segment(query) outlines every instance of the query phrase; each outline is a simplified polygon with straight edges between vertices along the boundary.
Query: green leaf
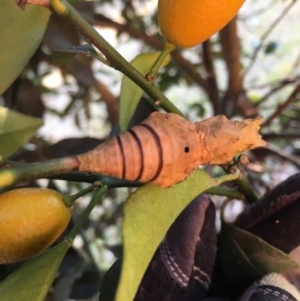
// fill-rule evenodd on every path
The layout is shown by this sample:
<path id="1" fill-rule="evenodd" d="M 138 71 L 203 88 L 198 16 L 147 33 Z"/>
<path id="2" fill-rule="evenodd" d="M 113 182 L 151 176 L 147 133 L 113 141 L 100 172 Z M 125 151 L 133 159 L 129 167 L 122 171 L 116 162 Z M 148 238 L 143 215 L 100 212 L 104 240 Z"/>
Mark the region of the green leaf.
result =
<path id="1" fill-rule="evenodd" d="M 120 96 L 119 111 L 119 122 L 121 131 L 125 131 L 133 114 L 134 113 L 141 98 L 143 94 L 143 90 L 138 86 L 130 79 L 128 77 L 124 76 L 122 80 Z M 160 52 L 155 52 L 151 53 L 143 54 L 137 56 L 136 58 L 131 61 L 131 65 L 137 69 L 141 74 L 145 75 L 149 72 L 152 66 L 155 62 L 159 56 Z M 164 60 L 161 66 L 162 67 L 168 64 L 170 60 L 170 54 Z"/>
<path id="2" fill-rule="evenodd" d="M 238 228 L 223 221 L 222 223 L 220 252 L 222 268 L 226 278 L 229 284 L 235 287 L 245 287 L 262 276 L 273 272 L 280 273 L 287 270 L 299 268 L 299 264 L 287 254 L 269 244 L 255 235 L 244 230 Z"/>
<path id="3" fill-rule="evenodd" d="M 6 157 L 10 155 L 31 138 L 38 128 L 43 125 L 42 119 L 32 117 L 28 116 L 12 111 L 0 106 L 0 156 Z"/>
<path id="4" fill-rule="evenodd" d="M 13 0 L 1 0 L 0 19 L 0 71 L 0 95 L 4 92 L 18 76 L 21 72 L 26 64 L 38 47 L 46 29 L 50 14 L 50 10 L 39 6 L 31 5 L 26 6 L 26 10 L 24 11 L 19 8 Z"/>
<path id="5" fill-rule="evenodd" d="M 2 300 L 43 301 L 45 298 L 52 284 L 62 260 L 71 244 L 69 241 L 63 241 L 62 243 L 27 262 L 17 270 L 10 275 L 3 281 L 0 284 L 0 295 Z"/>
<path id="6" fill-rule="evenodd" d="M 188 178 L 184 181 L 167 189 L 163 189 L 158 186 L 151 184 L 143 186 L 130 195 L 124 206 L 123 234 L 124 246 L 124 253 L 121 276 L 115 301 L 133 301 L 140 282 L 149 263 L 154 253 L 170 226 L 185 207 L 197 196 L 204 191 L 213 186 L 219 185 L 224 179 L 212 179 L 205 171 L 198 169 Z"/>

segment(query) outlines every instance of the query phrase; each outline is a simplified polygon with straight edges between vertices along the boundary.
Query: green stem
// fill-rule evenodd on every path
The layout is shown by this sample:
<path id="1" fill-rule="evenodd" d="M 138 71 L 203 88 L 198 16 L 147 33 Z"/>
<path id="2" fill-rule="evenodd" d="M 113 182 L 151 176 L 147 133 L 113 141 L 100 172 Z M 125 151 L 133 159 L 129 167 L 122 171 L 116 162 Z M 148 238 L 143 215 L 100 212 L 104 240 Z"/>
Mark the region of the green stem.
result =
<path id="1" fill-rule="evenodd" d="M 139 187 L 144 184 L 143 183 L 135 181 L 131 181 L 123 179 L 119 179 L 114 177 L 106 176 L 101 174 L 85 172 L 80 172 L 75 171 L 65 174 L 56 175 L 51 177 L 49 177 L 49 179 L 53 179 L 69 181 L 74 182 L 89 183 L 100 182 L 107 185 L 112 188 L 125 187 Z"/>
<path id="2" fill-rule="evenodd" d="M 239 179 L 240 175 L 238 172 L 234 172 L 236 173 L 228 174 L 227 174 L 223 176 L 216 178 L 216 180 L 218 183 L 220 185 L 225 182 L 232 181 Z"/>
<path id="3" fill-rule="evenodd" d="M 226 188 L 216 186 L 218 187 L 212 187 L 205 191 L 205 193 L 213 195 L 225 196 L 233 199 L 237 199 L 241 200 L 244 199 L 244 195 L 239 191 L 235 189 Z"/>
<path id="4" fill-rule="evenodd" d="M 71 195 L 64 195 L 63 200 L 67 207 L 71 207 L 78 198 L 88 193 L 93 191 L 94 189 L 94 185 L 91 185 L 75 194 Z"/>
<path id="5" fill-rule="evenodd" d="M 236 180 L 236 183 L 239 189 L 239 190 L 244 196 L 245 201 L 250 204 L 254 203 L 258 200 L 258 196 L 253 192 L 253 189 L 250 184 L 246 173 L 245 172 L 241 172 L 237 167 L 233 167 L 232 170 L 236 171 L 231 174 L 225 175 L 218 178 L 217 179 L 217 180 L 222 182 Z M 227 180 L 229 179 L 228 178 L 232 177 L 232 179 Z"/>
<path id="6" fill-rule="evenodd" d="M 239 190 L 243 193 L 245 197 L 245 201 L 249 204 L 253 204 L 253 203 L 257 202 L 259 197 L 255 194 L 249 182 L 248 177 L 246 173 L 240 173 L 240 176 L 236 183 L 239 188 Z"/>
<path id="7" fill-rule="evenodd" d="M 11 165 L 13 167 L 19 167 L 27 165 L 27 163 L 20 161 L 21 162 L 17 161 L 13 161 L 8 159 L 3 159 L 0 163 Z"/>
<path id="8" fill-rule="evenodd" d="M 129 63 L 106 41 L 84 18 L 65 0 L 49 0 L 54 11 L 58 14 L 67 17 L 75 26 L 80 33 L 84 36 L 96 47 L 104 54 L 108 61 L 108 65 L 123 73 L 133 81 L 147 93 L 153 100 L 152 104 L 156 107 L 155 102 L 157 102 L 165 111 L 174 113 L 183 116 L 180 110 L 172 103 L 164 95 L 154 84 L 155 83 L 149 81 Z"/>
<path id="9" fill-rule="evenodd" d="M 71 241 L 69 242 L 73 242 L 73 241 L 76 236 L 80 231 L 83 225 L 86 221 L 87 220 L 89 215 L 95 206 L 106 192 L 108 191 L 109 187 L 106 185 L 105 185 L 96 191 L 89 204 L 86 208 L 76 224 L 67 237 L 67 240 Z"/>
<path id="10" fill-rule="evenodd" d="M 146 77 L 149 81 L 153 81 L 156 80 L 158 71 L 165 58 L 177 47 L 173 44 L 172 44 L 166 40 L 165 39 L 164 46 L 164 47 L 159 56 L 153 65 L 150 71 L 146 76 Z"/>
<path id="11" fill-rule="evenodd" d="M 13 168 L 9 168 L 0 170 L 0 188 L 16 184 L 16 183 L 24 181 L 30 181 L 39 178 L 44 178 L 58 174 L 69 172 L 78 168 L 78 160 L 74 157 L 70 157 L 66 158 L 58 159 L 45 162 L 40 162 L 26 165 Z"/>
<path id="12" fill-rule="evenodd" d="M 221 217 L 221 221 L 226 223 L 225 214 L 225 208 L 230 201 L 232 201 L 232 199 L 230 198 L 226 198 L 224 202 L 222 203 L 220 211 Z"/>

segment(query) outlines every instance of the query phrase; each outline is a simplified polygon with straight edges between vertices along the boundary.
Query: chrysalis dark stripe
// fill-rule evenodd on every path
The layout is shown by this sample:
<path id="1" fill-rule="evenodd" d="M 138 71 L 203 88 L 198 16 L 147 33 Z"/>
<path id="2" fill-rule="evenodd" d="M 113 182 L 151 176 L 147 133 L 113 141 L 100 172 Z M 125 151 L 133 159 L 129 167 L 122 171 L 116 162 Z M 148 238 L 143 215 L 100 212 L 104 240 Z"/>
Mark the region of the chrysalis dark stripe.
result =
<path id="1" fill-rule="evenodd" d="M 124 179 L 126 175 L 126 171 L 125 156 L 122 142 L 120 138 L 120 136 L 118 136 L 116 137 L 118 145 L 120 150 L 122 161 L 122 178 Z"/>
<path id="2" fill-rule="evenodd" d="M 140 163 L 138 168 L 139 168 L 138 176 L 134 179 L 134 181 L 138 181 L 142 176 L 144 169 L 144 155 L 143 151 L 142 144 L 139 138 L 135 132 L 135 131 L 131 129 L 132 130 L 128 130 L 128 134 L 129 132 L 132 136 L 138 147 L 140 154 L 140 159 L 141 157 Z"/>
<path id="3" fill-rule="evenodd" d="M 150 132 L 153 137 L 158 151 L 158 155 L 159 159 L 158 166 L 156 172 L 153 177 L 147 181 L 151 182 L 158 178 L 162 170 L 163 166 L 163 154 L 162 145 L 159 137 L 155 130 L 150 126 L 147 124 L 143 124 L 143 123 L 139 125 L 145 128 Z"/>

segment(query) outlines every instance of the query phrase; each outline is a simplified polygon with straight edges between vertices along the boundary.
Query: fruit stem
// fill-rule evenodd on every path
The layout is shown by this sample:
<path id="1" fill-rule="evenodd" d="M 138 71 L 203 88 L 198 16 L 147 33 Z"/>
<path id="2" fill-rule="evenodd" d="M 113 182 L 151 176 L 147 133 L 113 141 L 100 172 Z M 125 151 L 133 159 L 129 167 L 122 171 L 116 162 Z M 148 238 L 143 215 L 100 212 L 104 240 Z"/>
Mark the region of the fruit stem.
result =
<path id="1" fill-rule="evenodd" d="M 182 113 L 152 82 L 149 81 L 122 56 L 78 13 L 68 1 L 64 0 L 50 0 L 52 9 L 58 14 L 63 16 L 73 23 L 76 29 L 92 44 L 105 56 L 108 65 L 121 72 L 134 82 L 149 95 L 153 99 L 148 101 L 157 109 L 158 105 L 166 111 L 174 113 L 184 117 Z"/>
<path id="2" fill-rule="evenodd" d="M 94 189 L 94 185 L 91 185 L 89 186 L 75 194 L 71 195 L 65 195 L 63 196 L 63 200 L 65 204 L 67 207 L 71 207 L 78 198 L 88 193 L 93 191 Z"/>
<path id="3" fill-rule="evenodd" d="M 159 69 L 162 63 L 168 54 L 172 52 L 176 47 L 175 45 L 165 40 L 163 50 L 161 51 L 159 56 L 151 68 L 150 72 L 146 75 L 146 78 L 150 81 L 152 82 L 156 80 L 158 72 Z"/>
<path id="4" fill-rule="evenodd" d="M 95 206 L 106 192 L 107 192 L 109 188 L 107 185 L 104 185 L 101 187 L 96 191 L 89 204 L 84 211 L 80 217 L 78 221 L 67 237 L 66 239 L 72 243 L 77 234 L 79 233 L 83 225 L 86 221 L 87 220 L 89 215 Z"/>

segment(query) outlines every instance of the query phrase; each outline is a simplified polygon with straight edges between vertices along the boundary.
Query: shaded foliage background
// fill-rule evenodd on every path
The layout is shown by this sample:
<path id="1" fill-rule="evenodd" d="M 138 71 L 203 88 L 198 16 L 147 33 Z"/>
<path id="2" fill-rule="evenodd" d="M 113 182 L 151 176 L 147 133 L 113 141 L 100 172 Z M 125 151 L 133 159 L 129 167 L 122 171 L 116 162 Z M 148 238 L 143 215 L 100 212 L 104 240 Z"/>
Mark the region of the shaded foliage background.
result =
<path id="1" fill-rule="evenodd" d="M 219 33 L 201 45 L 189 50 L 178 49 L 172 53 L 172 60 L 158 79 L 158 87 L 193 121 L 221 113 L 229 117 L 247 118 L 263 115 L 265 119 L 262 131 L 263 136 L 269 143 L 268 148 L 254 151 L 250 154 L 251 163 L 245 168 L 256 192 L 262 194 L 300 168 L 299 150 L 300 104 L 300 39 L 298 34 L 300 25 L 295 18 L 300 9 L 299 1 L 267 1 L 263 3 L 253 0 L 248 0 L 238 17 L 233 20 Z M 118 97 L 121 75 L 114 70 L 83 54 L 67 55 L 63 51 L 86 42 L 73 26 L 59 16 L 52 14 L 46 33 L 40 46 L 22 73 L 0 98 L 1 105 L 25 114 L 46 119 L 46 126 L 30 142 L 13 155 L 12 159 L 33 162 L 78 154 L 93 148 L 109 135 L 115 135 L 119 132 L 118 123 Z M 92 300 L 98 293 L 100 280 L 104 272 L 121 252 L 120 224 L 122 215 L 121 206 L 130 189 L 111 190 L 103 205 L 96 207 L 81 234 L 75 242 L 74 247 L 67 254 L 60 269 L 60 274 L 48 299 L 57 301 L 66 298 Z M 74 1 L 75 8 L 93 25 L 129 60 L 139 53 L 162 49 L 163 43 L 157 24 L 155 1 L 142 0 L 128 1 L 107 0 L 103 1 Z M 130 124 L 137 124 L 153 110 L 145 100 L 149 97 L 145 94 Z M 81 183 L 66 184 L 56 181 L 42 182 L 38 184 L 57 188 L 65 192 L 73 192 L 85 185 Z M 0 276 L 1 280 L 14 269 L 16 265 L 1 267 Z M 85 203 L 84 199 L 74 209 L 74 221 Z M 216 198 L 215 203 L 220 205 L 220 199 Z"/>

